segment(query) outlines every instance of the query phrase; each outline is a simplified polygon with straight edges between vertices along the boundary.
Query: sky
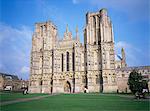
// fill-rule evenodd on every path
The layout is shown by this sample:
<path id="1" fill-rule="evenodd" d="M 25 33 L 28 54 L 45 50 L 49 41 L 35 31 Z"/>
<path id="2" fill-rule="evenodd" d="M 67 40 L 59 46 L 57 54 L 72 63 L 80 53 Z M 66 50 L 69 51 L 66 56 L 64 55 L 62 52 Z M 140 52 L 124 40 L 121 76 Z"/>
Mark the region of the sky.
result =
<path id="1" fill-rule="evenodd" d="M 102 8 L 106 8 L 108 10 L 108 14 L 111 19 L 113 26 L 115 42 L 115 54 L 119 55 L 122 47 L 125 49 L 126 54 L 126 58 L 128 66 L 143 66 L 150 65 L 150 45 L 149 47 L 150 39 L 150 11 L 149 13 L 150 8 L 150 4 L 149 0 L 0 0 L 0 72 L 8 73 L 12 74 L 17 75 L 21 78 L 26 80 L 29 79 L 30 69 L 30 57 L 32 36 L 35 27 L 35 23 L 40 22 L 44 22 L 49 20 L 53 22 L 57 26 L 59 38 L 62 38 L 66 28 L 67 23 L 70 31 L 74 34 L 72 35 L 75 36 L 75 31 L 77 25 L 78 27 L 80 40 L 83 44 L 84 37 L 83 39 L 83 29 L 85 25 L 85 16 L 87 12 L 94 12 L 98 11 Z"/>

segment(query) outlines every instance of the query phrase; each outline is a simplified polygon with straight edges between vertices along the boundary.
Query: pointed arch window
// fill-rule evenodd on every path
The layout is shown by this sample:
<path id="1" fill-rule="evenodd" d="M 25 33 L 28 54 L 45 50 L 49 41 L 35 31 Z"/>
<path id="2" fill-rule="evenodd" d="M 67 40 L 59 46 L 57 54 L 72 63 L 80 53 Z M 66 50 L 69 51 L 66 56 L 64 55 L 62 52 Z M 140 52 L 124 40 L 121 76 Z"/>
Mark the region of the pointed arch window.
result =
<path id="1" fill-rule="evenodd" d="M 96 84 L 99 84 L 100 82 L 100 80 L 98 76 L 96 74 Z"/>
<path id="2" fill-rule="evenodd" d="M 63 71 L 63 66 L 64 62 L 63 57 L 64 59 L 63 55 L 63 53 L 61 59 L 62 57 L 62 73 Z"/>
<path id="3" fill-rule="evenodd" d="M 67 65 L 66 63 L 67 67 L 66 66 L 67 70 L 68 72 L 69 70 L 69 52 L 67 52 L 66 61 Z"/>
<path id="4" fill-rule="evenodd" d="M 73 51 L 72 56 L 72 68 L 74 72 L 75 70 L 75 55 Z"/>

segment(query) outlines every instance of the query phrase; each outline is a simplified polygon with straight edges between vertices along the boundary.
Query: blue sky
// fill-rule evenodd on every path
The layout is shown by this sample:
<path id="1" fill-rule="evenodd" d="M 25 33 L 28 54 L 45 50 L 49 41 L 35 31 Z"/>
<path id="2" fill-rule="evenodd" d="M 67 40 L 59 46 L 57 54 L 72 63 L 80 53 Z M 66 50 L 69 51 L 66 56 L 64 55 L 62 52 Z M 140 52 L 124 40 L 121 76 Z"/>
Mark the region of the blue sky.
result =
<path id="1" fill-rule="evenodd" d="M 80 38 L 81 42 L 83 42 L 83 28 L 85 24 L 85 16 L 86 12 L 94 12 L 98 11 L 102 8 L 108 8 L 108 13 L 112 21 L 114 27 L 115 41 L 115 53 L 120 55 L 120 49 L 124 46 L 126 53 L 126 57 L 128 66 L 133 66 L 150 65 L 150 49 L 149 45 L 150 39 L 149 29 L 150 23 L 150 14 L 149 9 L 150 11 L 150 5 L 149 0 L 0 0 L 0 72 L 3 72 L 15 74 L 24 79 L 29 79 L 30 56 L 31 42 L 32 34 L 34 30 L 34 24 L 37 22 L 41 22 L 45 21 L 50 20 L 57 26 L 60 38 L 62 38 L 67 24 L 68 24 L 70 30 L 75 37 L 75 29 L 78 25 Z"/>

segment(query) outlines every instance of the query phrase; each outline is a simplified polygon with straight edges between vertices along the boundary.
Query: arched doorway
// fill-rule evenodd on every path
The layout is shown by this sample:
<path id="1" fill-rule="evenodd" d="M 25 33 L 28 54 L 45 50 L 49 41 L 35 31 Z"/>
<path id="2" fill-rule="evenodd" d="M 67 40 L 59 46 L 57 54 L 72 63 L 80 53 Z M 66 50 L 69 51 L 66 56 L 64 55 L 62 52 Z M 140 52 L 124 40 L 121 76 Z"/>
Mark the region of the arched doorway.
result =
<path id="1" fill-rule="evenodd" d="M 67 81 L 64 86 L 64 92 L 67 93 L 71 93 L 71 85 L 69 81 Z"/>

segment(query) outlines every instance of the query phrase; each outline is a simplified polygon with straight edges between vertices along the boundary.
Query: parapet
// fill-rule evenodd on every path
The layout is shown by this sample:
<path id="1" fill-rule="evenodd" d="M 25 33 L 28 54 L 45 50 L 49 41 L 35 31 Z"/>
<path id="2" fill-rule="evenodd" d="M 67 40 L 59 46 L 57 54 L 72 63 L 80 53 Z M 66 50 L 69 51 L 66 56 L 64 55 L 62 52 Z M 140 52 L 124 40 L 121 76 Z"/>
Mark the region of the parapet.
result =
<path id="1" fill-rule="evenodd" d="M 57 30 L 57 28 L 51 21 L 47 21 L 45 22 L 41 22 L 35 23 L 35 31 L 38 32 L 42 31 L 43 30 L 49 30 L 49 27 L 53 27 L 52 28 Z"/>

